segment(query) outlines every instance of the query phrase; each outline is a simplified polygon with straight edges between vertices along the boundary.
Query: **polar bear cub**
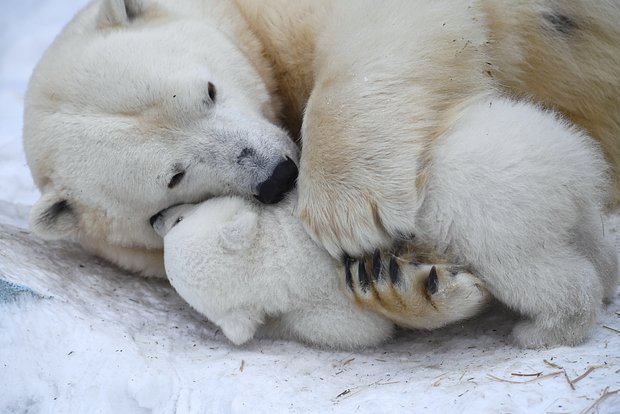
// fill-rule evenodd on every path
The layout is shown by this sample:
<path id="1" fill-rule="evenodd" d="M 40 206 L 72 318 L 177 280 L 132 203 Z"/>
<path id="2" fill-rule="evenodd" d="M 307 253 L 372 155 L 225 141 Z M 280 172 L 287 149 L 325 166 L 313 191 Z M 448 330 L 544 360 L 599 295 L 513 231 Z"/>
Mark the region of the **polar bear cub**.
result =
<path id="1" fill-rule="evenodd" d="M 376 313 L 364 310 L 349 298 L 354 287 L 344 266 L 311 240 L 295 215 L 296 197 L 294 192 L 288 199 L 275 206 L 264 206 L 239 197 L 215 198 L 196 205 L 180 205 L 165 210 L 153 219 L 153 227 L 164 239 L 164 256 L 166 272 L 172 285 L 188 303 L 220 327 L 227 338 L 236 344 L 244 344 L 256 335 L 299 340 L 316 345 L 343 348 L 352 348 L 375 345 L 388 339 L 393 329 L 392 322 Z M 431 329 L 474 315 L 487 303 L 490 297 L 477 278 L 471 274 L 448 265 L 423 265 L 399 261 L 398 269 L 392 266 L 392 278 L 386 279 L 384 285 L 407 301 L 416 300 L 416 313 L 408 316 L 407 326 Z M 338 276 L 347 273 L 346 283 L 340 283 Z"/>
<path id="2" fill-rule="evenodd" d="M 454 261 L 467 263 L 483 281 L 493 296 L 525 317 L 513 330 L 515 341 L 522 347 L 536 347 L 566 344 L 575 345 L 585 340 L 593 327 L 602 302 L 611 301 L 618 283 L 618 253 L 605 234 L 601 208 L 605 204 L 608 185 L 607 168 L 598 144 L 584 133 L 553 113 L 530 104 L 492 95 L 470 103 L 450 128 L 436 140 L 427 174 L 428 180 L 422 193 L 420 207 L 416 213 L 416 224 L 423 243 Z"/>

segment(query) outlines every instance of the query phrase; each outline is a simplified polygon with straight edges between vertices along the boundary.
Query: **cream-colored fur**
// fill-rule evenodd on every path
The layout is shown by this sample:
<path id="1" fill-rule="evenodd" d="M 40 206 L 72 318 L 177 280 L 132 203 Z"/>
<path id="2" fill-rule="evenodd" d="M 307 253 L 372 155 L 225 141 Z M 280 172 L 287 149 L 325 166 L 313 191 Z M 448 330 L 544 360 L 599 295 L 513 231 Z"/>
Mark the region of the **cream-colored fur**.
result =
<path id="1" fill-rule="evenodd" d="M 297 150 L 278 124 L 302 141 L 299 184 L 299 215 L 308 230 L 333 256 L 369 254 L 398 240 L 420 239 L 452 260 L 474 268 L 496 296 L 535 321 L 533 331 L 515 331 L 523 346 L 577 342 L 586 336 L 598 303 L 615 285 L 617 274 L 608 246 L 592 224 L 601 204 L 612 203 L 618 192 L 602 189 L 604 169 L 596 149 L 584 144 L 584 136 L 533 104 L 512 105 L 503 95 L 531 99 L 563 111 L 600 142 L 616 183 L 618 178 L 620 60 L 617 3 L 608 0 L 594 3 L 584 1 L 522 0 L 509 7 L 498 0 L 390 1 L 379 6 L 373 1 L 281 0 L 220 2 L 213 0 L 95 0 L 74 18 L 44 56 L 33 74 L 26 100 L 24 139 L 29 164 L 43 197 L 32 210 L 32 228 L 46 238 L 75 238 L 90 250 L 126 268 L 148 275 L 164 276 L 160 239 L 149 225 L 149 218 L 164 207 L 227 194 L 250 196 L 283 158 L 297 163 Z M 526 158 L 534 169 L 514 181 L 504 176 L 504 186 L 481 188 L 476 197 L 481 206 L 495 207 L 507 218 L 513 210 L 522 221 L 485 221 L 485 210 L 462 210 L 469 188 L 437 177 L 486 161 L 478 155 L 484 152 L 491 160 L 504 159 L 505 151 Z M 498 147 L 474 142 L 460 155 L 473 163 L 439 162 L 470 116 L 476 133 L 486 134 L 485 124 L 492 126 Z M 569 264 L 583 276 L 583 285 L 603 283 L 586 294 L 577 282 L 558 291 L 539 289 L 549 295 L 526 302 L 535 283 L 522 281 L 533 270 L 536 277 L 554 274 L 557 282 L 574 280 L 562 270 Z M 573 222 L 552 221 L 541 228 L 527 228 L 525 217 L 550 210 L 568 215 Z M 579 319 L 582 329 L 572 337 L 555 324 L 569 317 L 571 308 L 587 307 Z M 468 175 L 471 185 L 503 175 L 506 164 Z M 525 241 L 509 248 L 485 242 L 513 232 Z M 544 300 L 566 307 L 556 321 L 545 320 Z M 551 240 L 561 251 L 528 268 Z M 589 168 L 568 170 L 559 153 L 570 154 Z M 516 266 L 490 266 L 486 258 L 509 259 Z M 249 165 L 237 162 L 246 149 L 257 155 Z M 514 197 L 498 197 L 497 191 L 517 185 Z M 556 132 L 551 134 L 527 120 L 536 118 Z M 514 285 L 525 286 L 511 297 L 500 293 Z M 538 186 L 544 180 L 560 180 L 559 188 Z M 480 118 L 481 102 L 497 108 Z M 565 152 L 549 150 L 557 142 L 566 142 Z M 421 220 L 433 212 L 444 221 Z M 179 185 L 170 185 L 181 171 L 185 174 Z M 556 241 L 554 232 L 575 236 Z M 578 263 L 564 260 L 577 250 Z M 217 88 L 217 101 L 211 98 L 212 84 Z M 441 193 L 430 191 L 439 181 Z"/>
<path id="2" fill-rule="evenodd" d="M 620 121 L 620 50 L 617 2 L 522 0 L 508 6 L 496 0 L 451 3 L 431 7 L 451 9 L 442 15 L 431 16 L 415 4 L 383 6 L 379 12 L 372 6 L 352 6 L 361 22 L 351 17 L 345 1 L 334 11 L 330 1 L 237 0 L 233 3 L 194 0 L 178 4 L 166 1 L 127 1 L 131 21 L 121 0 L 94 1 L 67 26 L 35 70 L 26 101 L 24 138 L 26 150 L 35 181 L 44 194 L 33 218 L 33 228 L 46 238 L 74 237 L 90 250 L 129 269 L 148 275 L 164 276 L 160 247 L 147 222 L 147 217 L 170 203 L 199 201 L 211 192 L 230 191 L 225 182 L 212 190 L 208 173 L 200 172 L 188 192 L 173 195 L 163 186 L 146 193 L 145 176 L 160 175 L 165 167 L 149 166 L 126 147 L 131 137 L 148 135 L 161 144 L 166 135 L 195 137 L 187 122 L 174 113 L 189 105 L 189 90 L 194 95 L 215 75 L 250 81 L 226 85 L 225 94 L 238 89 L 261 113 L 261 118 L 286 126 L 295 137 L 300 132 L 302 113 L 314 87 L 318 90 L 342 79 L 319 79 L 316 43 L 328 37 L 330 20 L 346 40 L 365 36 L 370 43 L 358 42 L 358 52 L 380 64 L 384 56 L 400 56 L 406 76 L 433 62 L 433 71 L 454 68 L 449 75 L 437 72 L 432 79 L 423 79 L 423 91 L 415 94 L 414 100 L 434 98 L 443 105 L 453 105 L 476 88 L 491 85 L 543 101 L 562 110 L 601 141 L 617 183 Z M 340 75 L 349 83 L 353 76 L 371 87 L 368 104 L 383 107 L 382 116 L 392 112 L 385 79 L 374 79 L 381 74 L 357 67 Z M 335 169 L 333 165 L 350 166 L 331 146 L 344 143 L 322 136 L 317 153 L 306 151 L 308 161 L 325 158 L 319 169 Z M 379 21 L 366 25 L 364 7 L 371 7 L 371 15 L 403 6 L 402 17 L 422 20 L 396 29 Z M 443 123 L 435 114 L 444 111 L 435 104 L 410 118 L 423 135 L 436 136 Z M 441 31 L 445 43 L 429 47 L 414 37 L 427 28 Z M 71 208 L 71 220 L 43 220 L 52 207 L 66 201 Z M 348 108 L 327 101 L 309 108 L 336 118 Z M 401 42 L 407 48 L 422 48 L 424 65 L 401 52 Z M 387 38 L 388 46 L 370 54 L 370 45 Z M 311 227 L 318 208 L 303 218 Z M 181 102 L 166 109 L 175 94 Z M 133 165 L 142 176 L 131 180 Z M 172 153 L 170 147 L 162 145 L 158 153 Z M 137 194 L 138 200 L 127 199 L 126 194 Z M 314 231 L 330 226 L 317 223 Z M 204 66 L 205 73 L 189 70 Z M 108 171 L 117 170 L 118 182 Z M 336 229 L 343 238 L 347 229 Z M 359 244 L 375 245 L 359 238 Z M 184 128 L 169 128 L 180 122 Z M 343 57 L 353 51 L 341 50 Z M 224 41 L 215 40 L 224 32 Z M 396 43 L 389 35 L 403 40 Z M 365 226 L 360 218 L 356 227 Z M 459 6 L 467 10 L 456 14 Z M 235 107 L 245 104 L 234 100 Z"/>
<path id="3" fill-rule="evenodd" d="M 269 63 L 263 58 L 259 44 L 232 4 L 199 1 L 158 3 L 133 1 L 105 0 L 93 2 L 78 14 L 44 55 L 34 71 L 25 101 L 24 142 L 27 157 L 35 182 L 43 194 L 31 213 L 33 229 L 45 238 L 73 238 L 93 252 L 125 268 L 149 276 L 164 276 L 161 241 L 149 224 L 149 217 L 170 205 L 200 201 L 215 194 L 255 194 L 256 187 L 271 175 L 276 165 L 287 158 L 298 162 L 298 149 L 277 122 L 280 105 Z M 173 179 L 178 174 L 184 174 L 181 180 Z"/>
<path id="4" fill-rule="evenodd" d="M 503 85 L 493 77 L 494 62 L 487 28 L 481 24 L 487 17 L 475 2 L 444 1 L 393 1 L 390 7 L 376 9 L 372 1 L 338 2 L 316 39 L 315 84 L 306 107 L 302 129 L 303 146 L 299 180 L 300 216 L 308 231 L 333 255 L 363 255 L 413 235 L 428 248 L 445 253 L 449 260 L 471 266 L 497 298 L 528 318 L 513 331 L 518 344 L 527 347 L 580 343 L 588 336 L 603 298 L 611 298 L 618 280 L 617 256 L 599 226 L 593 226 L 610 194 L 605 181 L 606 168 L 590 138 L 569 127 L 555 115 L 527 102 L 514 104 L 502 96 Z M 576 41 L 577 33 L 566 33 L 568 22 L 561 27 L 540 26 L 544 38 L 552 28 L 565 44 Z M 557 21 L 567 17 L 552 4 L 538 13 L 551 13 Z M 377 30 L 356 30 L 361 22 L 369 22 L 370 11 Z M 618 82 L 610 73 L 603 79 L 611 83 Z M 608 118 L 617 116 L 611 106 Z M 599 84 L 596 93 L 606 92 Z M 409 42 L 394 39 L 416 39 Z"/>
<path id="5" fill-rule="evenodd" d="M 610 205 L 617 206 L 620 201 L 620 73 L 618 69 L 620 62 L 620 3 L 615 0 L 579 1 L 520 0 L 507 3 L 499 1 L 482 0 L 480 4 L 489 28 L 489 54 L 492 59 L 491 75 L 510 92 L 526 98 L 532 98 L 560 110 L 602 143 L 608 161 L 612 168 L 614 187 Z"/>
<path id="6" fill-rule="evenodd" d="M 190 305 L 221 327 L 224 334 L 235 344 L 245 343 L 256 335 L 295 339 L 317 345 L 342 348 L 353 348 L 376 345 L 386 340 L 392 333 L 392 323 L 374 313 L 362 310 L 346 297 L 339 285 L 339 275 L 345 275 L 342 263 L 332 258 L 310 239 L 294 212 L 297 195 L 293 193 L 288 199 L 275 206 L 259 205 L 238 197 L 215 198 L 198 205 L 181 205 L 165 210 L 154 222 L 154 228 L 164 239 L 164 252 L 166 272 L 172 285 Z M 405 301 L 415 302 L 416 313 L 407 318 L 404 325 L 422 328 L 435 328 L 475 315 L 489 300 L 490 296 L 473 275 L 448 265 L 438 265 L 432 270 L 441 276 L 429 280 L 432 267 L 412 264 L 401 260 L 395 271 L 399 272 L 398 281 L 383 284 Z M 345 292 L 362 292 L 357 286 Z"/>

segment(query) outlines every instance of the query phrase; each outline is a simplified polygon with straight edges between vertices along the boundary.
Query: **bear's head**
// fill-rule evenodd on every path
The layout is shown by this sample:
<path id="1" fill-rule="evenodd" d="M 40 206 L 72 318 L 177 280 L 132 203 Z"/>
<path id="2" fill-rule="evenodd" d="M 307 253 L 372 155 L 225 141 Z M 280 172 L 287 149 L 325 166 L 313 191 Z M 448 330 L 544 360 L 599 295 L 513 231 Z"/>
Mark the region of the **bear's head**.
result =
<path id="1" fill-rule="evenodd" d="M 24 129 L 24 146 L 34 181 L 43 194 L 31 211 L 31 228 L 45 239 L 76 239 L 89 250 L 127 269 L 147 275 L 163 276 L 162 242 L 149 223 L 149 219 L 161 210 L 176 204 L 198 202 L 213 196 L 232 194 L 257 197 L 266 202 L 274 202 L 293 185 L 297 170 L 298 148 L 285 131 L 276 125 L 279 108 L 273 79 L 258 42 L 229 2 L 188 0 L 184 2 L 152 2 L 148 0 L 96 0 L 79 13 L 57 38 L 36 67 L 30 82 L 25 102 Z"/>

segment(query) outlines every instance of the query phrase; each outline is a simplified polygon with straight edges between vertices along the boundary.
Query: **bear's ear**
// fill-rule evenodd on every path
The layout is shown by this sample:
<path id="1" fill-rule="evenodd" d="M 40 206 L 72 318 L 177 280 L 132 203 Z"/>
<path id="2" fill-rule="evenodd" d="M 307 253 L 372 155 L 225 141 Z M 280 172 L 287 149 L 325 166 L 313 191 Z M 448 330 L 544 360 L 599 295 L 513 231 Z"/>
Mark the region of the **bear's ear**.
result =
<path id="1" fill-rule="evenodd" d="M 102 28 L 114 26 L 121 26 L 133 20 L 142 14 L 142 5 L 141 0 L 103 0 L 98 17 L 98 27 Z"/>
<path id="2" fill-rule="evenodd" d="M 54 190 L 45 192 L 32 208 L 30 212 L 30 226 L 35 233 L 44 239 L 53 240 L 68 238 L 76 234 L 78 226 L 77 216 L 74 210 L 66 199 L 59 196 Z"/>

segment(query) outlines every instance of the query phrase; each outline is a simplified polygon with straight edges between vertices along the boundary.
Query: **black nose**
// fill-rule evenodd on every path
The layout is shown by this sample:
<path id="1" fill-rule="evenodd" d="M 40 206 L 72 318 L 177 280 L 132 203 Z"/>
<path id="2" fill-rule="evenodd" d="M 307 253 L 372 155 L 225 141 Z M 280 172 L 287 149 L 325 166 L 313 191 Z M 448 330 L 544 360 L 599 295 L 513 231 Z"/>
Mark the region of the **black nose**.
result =
<path id="1" fill-rule="evenodd" d="M 268 204 L 276 203 L 282 200 L 285 194 L 293 188 L 298 174 L 298 169 L 294 162 L 289 158 L 288 158 L 276 166 L 272 174 L 273 175 L 258 186 L 258 194 L 256 198 L 263 203 Z"/>
<path id="2" fill-rule="evenodd" d="M 156 220 L 161 216 L 161 212 L 158 212 L 158 213 L 152 216 L 149 221 L 151 225 L 152 226 L 153 226 Z"/>

